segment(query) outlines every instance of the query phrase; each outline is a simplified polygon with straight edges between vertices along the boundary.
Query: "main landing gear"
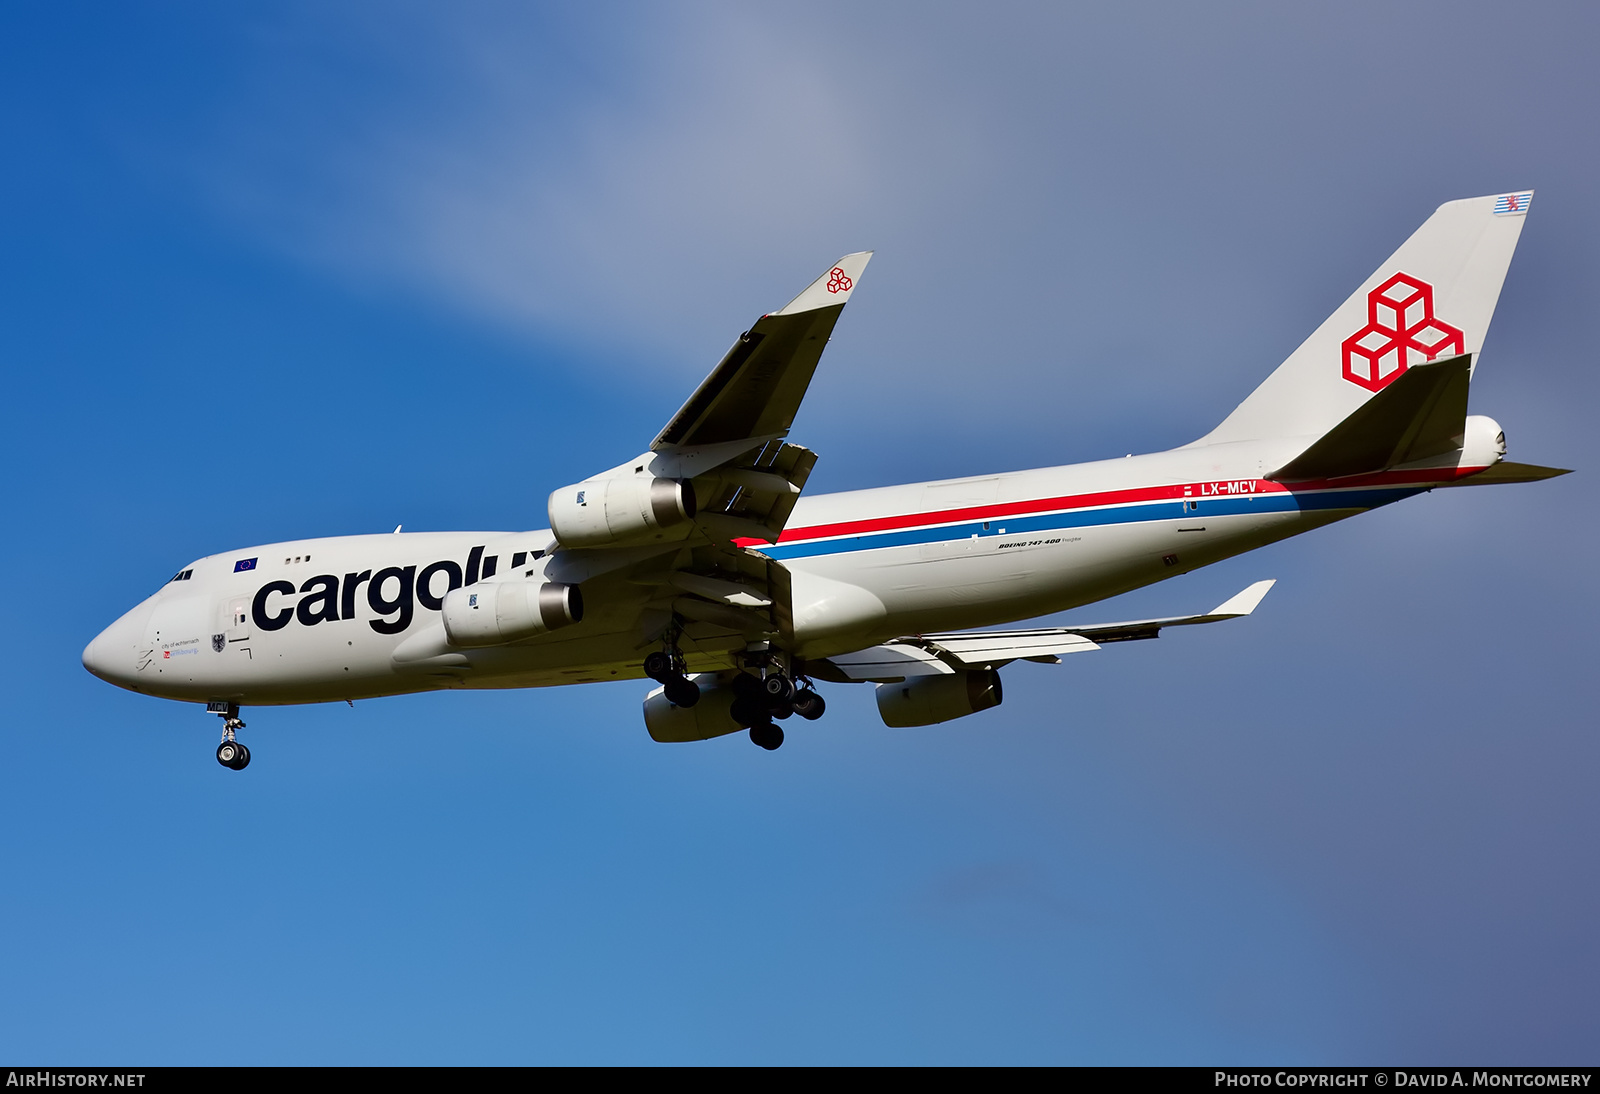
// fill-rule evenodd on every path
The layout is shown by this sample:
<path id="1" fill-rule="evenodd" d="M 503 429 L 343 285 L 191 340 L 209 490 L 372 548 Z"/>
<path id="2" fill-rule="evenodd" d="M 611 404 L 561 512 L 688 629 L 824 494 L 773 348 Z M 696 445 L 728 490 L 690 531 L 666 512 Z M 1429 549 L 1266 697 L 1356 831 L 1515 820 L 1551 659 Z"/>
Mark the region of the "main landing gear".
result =
<path id="1" fill-rule="evenodd" d="M 779 748 L 783 744 L 785 737 L 783 729 L 770 722 L 753 725 L 748 732 L 752 742 L 762 748 L 770 751 Z"/>
<path id="2" fill-rule="evenodd" d="M 786 719 L 797 714 L 807 721 L 819 719 L 825 711 L 826 703 L 803 676 L 801 687 L 764 651 L 753 657 L 747 656 L 746 663 L 764 674 L 759 677 L 746 671 L 733 678 L 732 685 L 737 695 L 729 711 L 735 720 L 748 727 L 751 742 L 769 751 L 778 749 L 784 743 L 784 731 L 773 721 Z"/>
<path id="3" fill-rule="evenodd" d="M 236 741 L 236 731 L 245 728 L 245 723 L 239 719 L 239 708 L 235 702 L 208 702 L 207 711 L 225 719 L 221 742 L 215 752 L 219 764 L 234 770 L 241 770 L 248 766 L 251 757 L 248 747 Z"/>
<path id="4" fill-rule="evenodd" d="M 737 724 L 748 728 L 751 741 L 763 749 L 776 750 L 784 743 L 784 731 L 774 723 L 798 715 L 808 721 L 819 719 L 826 710 L 825 701 L 805 676 L 791 677 L 787 671 L 788 660 L 785 654 L 774 654 L 764 643 L 747 649 L 743 656 L 744 669 L 732 678 L 729 684 L 735 694 L 728 713 Z M 662 685 L 664 695 L 674 706 L 693 707 L 701 698 L 700 688 L 686 677 L 685 661 L 675 642 L 669 637 L 666 647 L 646 655 L 642 667 L 645 674 Z"/>
<path id="5" fill-rule="evenodd" d="M 682 655 L 675 646 L 664 650 L 653 651 L 644 659 L 643 668 L 646 675 L 662 684 L 665 696 L 674 705 L 680 707 L 692 707 L 699 701 L 700 693 L 698 686 L 688 679 L 684 671 L 685 665 Z"/>

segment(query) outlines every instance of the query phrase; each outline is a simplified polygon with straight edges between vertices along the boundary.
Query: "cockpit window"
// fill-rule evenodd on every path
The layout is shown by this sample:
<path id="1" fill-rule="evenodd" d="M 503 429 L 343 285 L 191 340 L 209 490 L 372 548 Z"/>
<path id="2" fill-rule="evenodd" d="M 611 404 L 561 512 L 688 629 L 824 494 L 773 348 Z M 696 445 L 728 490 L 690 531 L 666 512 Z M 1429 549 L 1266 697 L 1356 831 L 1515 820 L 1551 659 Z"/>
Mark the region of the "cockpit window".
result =
<path id="1" fill-rule="evenodd" d="M 190 580 L 193 570 L 190 568 L 179 572 L 170 579 L 169 583 Z"/>

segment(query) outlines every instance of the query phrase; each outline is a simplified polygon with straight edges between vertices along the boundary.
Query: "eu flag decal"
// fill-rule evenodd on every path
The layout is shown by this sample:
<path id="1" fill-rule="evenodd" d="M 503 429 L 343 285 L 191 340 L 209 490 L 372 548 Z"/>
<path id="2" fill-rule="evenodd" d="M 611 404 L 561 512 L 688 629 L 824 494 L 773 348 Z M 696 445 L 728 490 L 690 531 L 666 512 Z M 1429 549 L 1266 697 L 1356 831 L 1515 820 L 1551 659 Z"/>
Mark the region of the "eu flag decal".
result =
<path id="1" fill-rule="evenodd" d="M 246 571 L 255 570 L 258 558 L 250 558 L 237 561 L 234 567 L 233 572 L 237 573 Z"/>

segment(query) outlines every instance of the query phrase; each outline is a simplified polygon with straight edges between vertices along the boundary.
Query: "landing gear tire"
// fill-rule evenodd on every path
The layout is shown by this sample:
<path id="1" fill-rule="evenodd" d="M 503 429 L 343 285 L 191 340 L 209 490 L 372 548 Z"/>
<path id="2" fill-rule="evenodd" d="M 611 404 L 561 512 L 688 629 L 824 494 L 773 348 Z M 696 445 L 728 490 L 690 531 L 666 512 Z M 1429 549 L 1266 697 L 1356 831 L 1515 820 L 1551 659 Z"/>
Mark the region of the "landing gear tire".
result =
<path id="1" fill-rule="evenodd" d="M 660 683 L 665 684 L 676 675 L 672 657 L 665 651 L 658 650 L 652 652 L 645 657 L 642 667 L 646 675 Z"/>
<path id="2" fill-rule="evenodd" d="M 235 741 L 224 741 L 217 747 L 216 756 L 220 765 L 235 770 L 242 770 L 250 763 L 250 754 L 247 747 Z"/>
<path id="3" fill-rule="evenodd" d="M 664 695 L 675 706 L 682 708 L 692 707 L 699 701 L 701 693 L 699 687 L 691 681 L 681 676 L 672 676 L 663 682 Z"/>
<path id="4" fill-rule="evenodd" d="M 825 701 L 820 694 L 808 687 L 800 690 L 796 693 L 792 704 L 794 713 L 809 721 L 817 720 L 825 713 L 826 705 Z"/>
<path id="5" fill-rule="evenodd" d="M 762 688 L 769 702 L 780 703 L 787 703 L 792 700 L 795 694 L 795 686 L 792 680 L 786 675 L 780 672 L 775 672 L 766 676 L 762 682 Z"/>
<path id="6" fill-rule="evenodd" d="M 740 673 L 733 678 L 729 685 L 735 694 L 735 698 L 729 709 L 730 716 L 740 725 L 750 727 L 768 721 L 766 700 L 760 679 L 748 673 Z"/>
<path id="7" fill-rule="evenodd" d="M 783 730 L 777 726 L 770 723 L 761 723 L 751 727 L 749 733 L 751 741 L 760 747 L 769 751 L 776 750 L 783 744 L 784 738 Z"/>

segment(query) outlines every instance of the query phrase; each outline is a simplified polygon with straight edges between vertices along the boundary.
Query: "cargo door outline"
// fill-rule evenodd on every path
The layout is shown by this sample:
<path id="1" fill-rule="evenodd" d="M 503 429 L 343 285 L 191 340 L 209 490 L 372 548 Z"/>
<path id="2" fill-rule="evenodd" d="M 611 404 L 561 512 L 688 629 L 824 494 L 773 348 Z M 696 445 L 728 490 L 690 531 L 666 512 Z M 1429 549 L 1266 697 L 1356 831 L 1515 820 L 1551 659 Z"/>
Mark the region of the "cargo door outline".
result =
<path id="1" fill-rule="evenodd" d="M 240 650 L 248 658 L 252 657 L 249 643 L 251 636 L 250 599 L 247 595 L 229 599 L 224 606 L 223 619 L 226 648 Z"/>

